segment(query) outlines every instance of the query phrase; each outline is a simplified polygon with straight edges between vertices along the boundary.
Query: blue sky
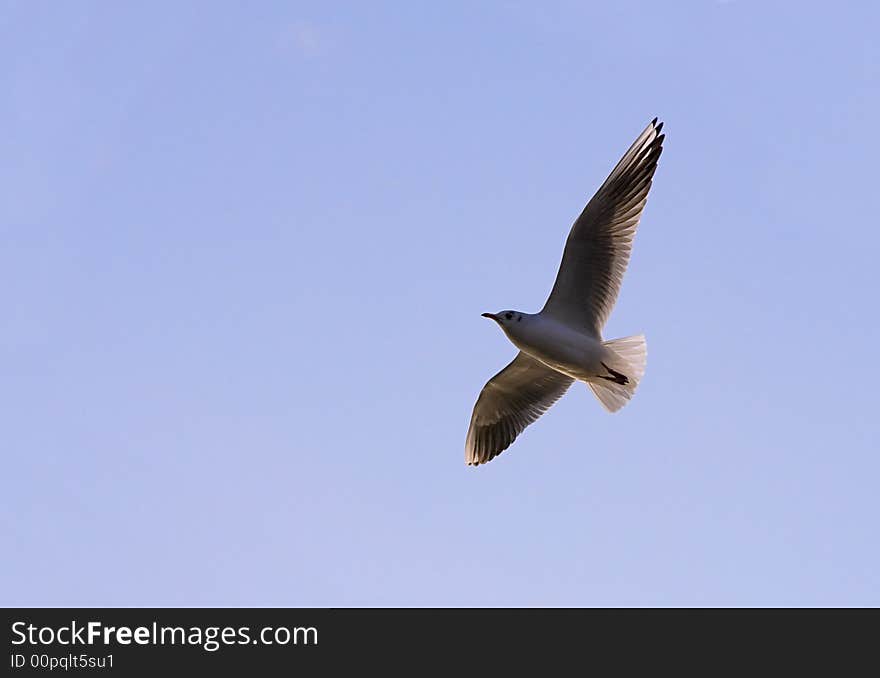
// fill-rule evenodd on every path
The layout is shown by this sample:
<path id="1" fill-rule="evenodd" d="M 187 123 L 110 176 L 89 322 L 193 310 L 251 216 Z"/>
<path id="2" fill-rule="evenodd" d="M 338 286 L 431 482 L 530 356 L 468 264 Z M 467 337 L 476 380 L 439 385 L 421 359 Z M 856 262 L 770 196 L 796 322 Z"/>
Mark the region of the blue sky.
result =
<path id="1" fill-rule="evenodd" d="M 879 605 L 880 597 L 877 317 L 876 113 L 880 106 L 880 10 L 875 3 L 763 3 L 735 0 L 670 3 L 102 3 L 0 2 L 0 252 L 2 473 L 0 603 L 8 605 L 562 606 L 623 605 Z M 648 371 L 633 402 L 609 416 L 586 387 L 576 387 L 496 461 L 475 469 L 463 465 L 463 444 L 472 406 L 483 383 L 516 353 L 500 331 L 478 314 L 503 308 L 539 310 L 551 286 L 570 224 L 638 132 L 657 114 L 666 122 L 667 142 L 607 337 L 647 333 Z"/>

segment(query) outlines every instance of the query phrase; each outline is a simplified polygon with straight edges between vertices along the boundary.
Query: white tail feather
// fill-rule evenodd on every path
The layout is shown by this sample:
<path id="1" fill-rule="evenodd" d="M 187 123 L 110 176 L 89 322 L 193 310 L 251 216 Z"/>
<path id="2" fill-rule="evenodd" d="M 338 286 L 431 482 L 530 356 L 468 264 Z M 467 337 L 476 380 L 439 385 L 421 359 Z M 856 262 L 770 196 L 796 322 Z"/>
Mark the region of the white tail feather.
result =
<path id="1" fill-rule="evenodd" d="M 609 369 L 609 376 L 615 376 L 624 383 L 600 376 L 587 383 L 605 408 L 610 412 L 617 412 L 632 398 L 645 371 L 647 353 L 645 335 L 637 335 L 604 342 L 604 346 L 608 351 L 607 360 L 603 362 Z"/>

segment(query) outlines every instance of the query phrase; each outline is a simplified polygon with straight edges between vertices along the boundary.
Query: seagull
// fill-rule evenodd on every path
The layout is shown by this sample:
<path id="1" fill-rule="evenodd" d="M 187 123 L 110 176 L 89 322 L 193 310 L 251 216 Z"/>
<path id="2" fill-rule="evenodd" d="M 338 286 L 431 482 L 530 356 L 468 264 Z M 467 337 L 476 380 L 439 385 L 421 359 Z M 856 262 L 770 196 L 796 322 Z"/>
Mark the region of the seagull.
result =
<path id="1" fill-rule="evenodd" d="M 474 407 L 465 443 L 465 462 L 474 466 L 488 462 L 508 448 L 520 433 L 560 399 L 575 380 L 585 382 L 608 412 L 616 412 L 631 399 L 643 375 L 647 356 L 644 334 L 604 342 L 601 332 L 616 300 L 665 137 L 661 132 L 663 124 L 656 117 L 640 134 L 580 214 L 570 230 L 554 286 L 541 312 L 533 314 L 510 310 L 481 315 L 496 322 L 519 351 L 514 360 L 485 384 Z"/>

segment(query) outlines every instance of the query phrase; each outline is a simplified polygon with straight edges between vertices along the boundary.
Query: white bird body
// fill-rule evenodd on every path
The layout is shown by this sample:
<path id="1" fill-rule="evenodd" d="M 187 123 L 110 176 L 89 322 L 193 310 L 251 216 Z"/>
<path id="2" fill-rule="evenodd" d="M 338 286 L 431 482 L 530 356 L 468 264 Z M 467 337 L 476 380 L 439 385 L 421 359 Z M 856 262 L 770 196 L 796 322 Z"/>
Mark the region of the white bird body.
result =
<path id="1" fill-rule="evenodd" d="M 482 314 L 496 321 L 520 352 L 513 361 L 486 383 L 475 405 L 465 443 L 465 460 L 470 466 L 486 463 L 508 448 L 518 435 L 556 402 L 576 380 L 587 383 L 607 411 L 616 412 L 632 398 L 643 375 L 646 362 L 646 344 L 642 334 L 604 342 L 601 331 L 615 303 L 632 248 L 632 244 L 662 150 L 662 124 L 655 118 L 640 134 L 581 213 L 570 230 L 554 286 L 541 312 L 534 314 L 511 311 Z"/>
<path id="2" fill-rule="evenodd" d="M 525 353 L 551 368 L 576 380 L 587 382 L 604 374 L 608 374 L 602 363 L 612 361 L 613 357 L 600 338 L 540 313 L 530 314 L 516 312 L 515 316 L 508 322 L 499 323 L 507 336 L 514 345 Z M 503 318 L 503 314 L 497 314 Z"/>

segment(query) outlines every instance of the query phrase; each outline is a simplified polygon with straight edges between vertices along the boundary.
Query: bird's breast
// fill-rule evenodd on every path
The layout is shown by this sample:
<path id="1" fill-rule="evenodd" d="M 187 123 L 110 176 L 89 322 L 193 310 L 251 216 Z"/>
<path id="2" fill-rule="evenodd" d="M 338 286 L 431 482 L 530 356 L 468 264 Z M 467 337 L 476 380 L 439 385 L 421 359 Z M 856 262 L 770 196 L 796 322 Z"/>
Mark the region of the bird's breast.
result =
<path id="1" fill-rule="evenodd" d="M 509 334 L 511 340 L 519 349 L 555 369 L 576 379 L 582 380 L 600 373 L 605 350 L 600 339 L 588 335 L 556 322 L 541 319 Z"/>

